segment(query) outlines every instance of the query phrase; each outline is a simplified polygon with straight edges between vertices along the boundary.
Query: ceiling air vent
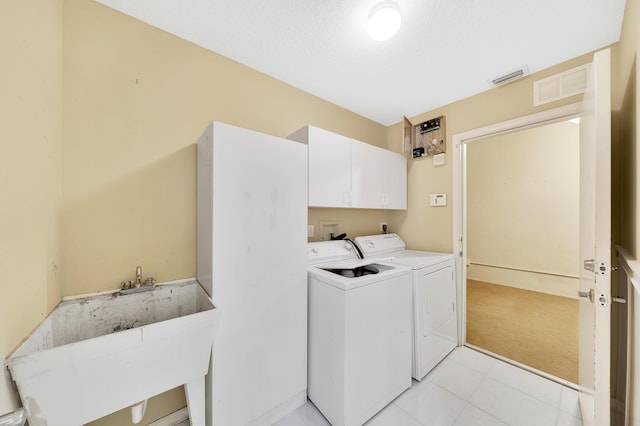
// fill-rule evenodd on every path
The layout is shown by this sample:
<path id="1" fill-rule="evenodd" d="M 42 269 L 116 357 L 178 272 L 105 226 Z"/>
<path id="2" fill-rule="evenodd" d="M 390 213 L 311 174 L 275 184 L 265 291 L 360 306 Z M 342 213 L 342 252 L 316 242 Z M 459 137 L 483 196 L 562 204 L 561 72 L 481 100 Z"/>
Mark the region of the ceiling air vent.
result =
<path id="1" fill-rule="evenodd" d="M 489 82 L 492 87 L 496 87 L 501 86 L 519 79 L 527 75 L 528 75 L 528 70 L 525 65 L 524 67 L 504 75 L 491 80 Z"/>

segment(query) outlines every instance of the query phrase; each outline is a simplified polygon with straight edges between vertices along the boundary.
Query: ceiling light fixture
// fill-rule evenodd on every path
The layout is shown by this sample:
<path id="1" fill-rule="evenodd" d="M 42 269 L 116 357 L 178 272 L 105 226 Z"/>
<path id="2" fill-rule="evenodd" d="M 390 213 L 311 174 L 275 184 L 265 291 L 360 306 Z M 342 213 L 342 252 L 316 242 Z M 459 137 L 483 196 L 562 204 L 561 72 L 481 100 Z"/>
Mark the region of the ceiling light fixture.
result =
<path id="1" fill-rule="evenodd" d="M 401 22 L 401 16 L 397 4 L 393 1 L 382 1 L 373 8 L 369 16 L 368 27 L 368 33 L 371 38 L 376 41 L 382 41 L 387 40 L 394 36 L 400 28 Z"/>

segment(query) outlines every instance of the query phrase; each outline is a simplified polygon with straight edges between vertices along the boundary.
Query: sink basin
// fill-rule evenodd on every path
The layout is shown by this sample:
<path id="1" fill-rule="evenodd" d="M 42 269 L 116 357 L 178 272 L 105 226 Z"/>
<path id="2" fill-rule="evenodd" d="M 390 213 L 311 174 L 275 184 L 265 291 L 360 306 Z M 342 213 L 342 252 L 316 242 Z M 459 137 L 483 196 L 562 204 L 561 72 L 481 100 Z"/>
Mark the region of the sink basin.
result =
<path id="1" fill-rule="evenodd" d="M 184 280 L 159 285 L 152 291 L 123 295 L 115 293 L 77 297 L 61 302 L 21 346 L 8 356 L 7 362 L 11 375 L 17 386 L 23 406 L 27 409 L 29 426 L 54 425 L 81 425 L 181 385 L 185 386 L 192 425 L 204 425 L 204 378 L 208 371 L 217 313 L 214 304 L 196 280 Z"/>

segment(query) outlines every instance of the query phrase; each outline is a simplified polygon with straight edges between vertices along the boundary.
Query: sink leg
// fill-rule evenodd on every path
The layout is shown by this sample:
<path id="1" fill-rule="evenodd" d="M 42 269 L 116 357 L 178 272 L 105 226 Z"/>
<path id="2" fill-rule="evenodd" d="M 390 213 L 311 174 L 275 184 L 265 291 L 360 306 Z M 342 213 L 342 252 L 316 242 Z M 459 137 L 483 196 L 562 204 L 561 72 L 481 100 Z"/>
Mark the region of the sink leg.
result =
<path id="1" fill-rule="evenodd" d="M 191 426 L 205 426 L 205 376 L 188 382 L 184 385 L 187 402 L 190 421 Z"/>

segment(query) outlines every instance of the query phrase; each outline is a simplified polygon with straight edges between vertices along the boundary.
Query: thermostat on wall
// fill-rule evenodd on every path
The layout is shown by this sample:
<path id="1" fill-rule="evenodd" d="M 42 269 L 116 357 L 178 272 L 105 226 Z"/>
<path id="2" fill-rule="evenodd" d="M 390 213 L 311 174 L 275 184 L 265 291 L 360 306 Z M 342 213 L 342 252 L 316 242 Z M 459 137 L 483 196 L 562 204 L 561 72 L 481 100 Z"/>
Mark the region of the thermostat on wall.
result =
<path id="1" fill-rule="evenodd" d="M 430 197 L 430 206 L 446 206 L 446 194 L 431 194 Z"/>

